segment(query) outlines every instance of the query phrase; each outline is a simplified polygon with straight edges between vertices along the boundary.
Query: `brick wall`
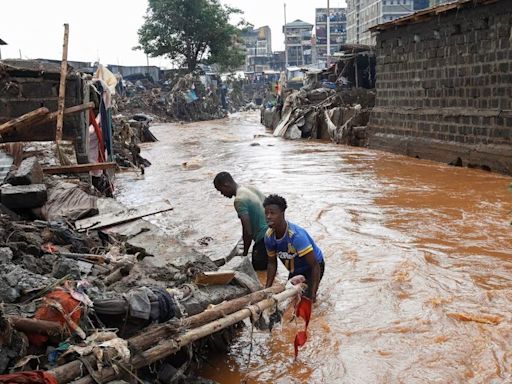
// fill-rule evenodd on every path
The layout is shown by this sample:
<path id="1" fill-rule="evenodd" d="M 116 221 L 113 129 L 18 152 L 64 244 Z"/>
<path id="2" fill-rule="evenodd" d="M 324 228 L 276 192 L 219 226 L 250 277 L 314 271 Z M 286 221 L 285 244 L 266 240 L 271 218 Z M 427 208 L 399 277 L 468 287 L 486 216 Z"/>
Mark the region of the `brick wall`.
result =
<path id="1" fill-rule="evenodd" d="M 39 71 L 28 69 L 19 70 L 13 67 L 9 67 L 0 73 L 0 124 L 41 107 L 46 107 L 52 112 L 58 109 L 59 73 L 55 73 L 55 69 L 47 72 L 43 70 Z M 79 162 L 87 162 L 87 148 L 88 120 L 84 112 L 65 116 L 64 120 L 63 139 L 74 141 Z M 2 137 L 3 142 L 16 141 L 50 141 L 55 140 L 56 123 L 47 124 L 31 127 L 8 134 Z M 89 92 L 82 79 L 77 75 L 69 75 L 66 83 L 65 106 L 69 107 L 81 104 L 89 99 Z"/>
<path id="2" fill-rule="evenodd" d="M 377 37 L 377 87 L 376 105 L 370 117 L 370 147 L 387 150 L 417 157 L 478 167 L 508 174 L 512 173 L 512 29 L 512 0 L 502 0 L 492 5 L 471 6 L 435 16 L 425 21 L 382 31 Z"/>

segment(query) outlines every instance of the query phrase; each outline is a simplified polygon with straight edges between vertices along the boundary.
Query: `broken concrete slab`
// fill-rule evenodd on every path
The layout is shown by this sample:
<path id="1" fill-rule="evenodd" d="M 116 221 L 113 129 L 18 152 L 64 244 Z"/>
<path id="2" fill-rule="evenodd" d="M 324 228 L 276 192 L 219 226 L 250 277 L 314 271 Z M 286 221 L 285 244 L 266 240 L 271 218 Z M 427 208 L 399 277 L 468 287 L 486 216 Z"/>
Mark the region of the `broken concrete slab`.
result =
<path id="1" fill-rule="evenodd" d="M 14 173 L 13 176 L 8 178 L 8 182 L 12 185 L 17 186 L 22 185 L 37 184 L 41 184 L 43 181 L 43 171 L 41 166 L 35 156 L 23 160 L 18 168 Z"/>
<path id="2" fill-rule="evenodd" d="M 33 184 L 31 185 L 21 185 L 19 186 L 5 185 L 1 187 L 1 203 L 11 209 L 17 209 L 34 208 L 42 206 L 47 201 L 47 187 L 43 184 Z"/>

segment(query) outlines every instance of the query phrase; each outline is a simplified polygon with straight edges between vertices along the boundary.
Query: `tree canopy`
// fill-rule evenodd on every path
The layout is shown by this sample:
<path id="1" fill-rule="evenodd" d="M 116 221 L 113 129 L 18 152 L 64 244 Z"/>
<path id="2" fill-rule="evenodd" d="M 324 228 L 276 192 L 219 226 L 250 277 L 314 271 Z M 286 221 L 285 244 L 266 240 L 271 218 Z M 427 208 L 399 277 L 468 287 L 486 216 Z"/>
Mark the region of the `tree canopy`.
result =
<path id="1" fill-rule="evenodd" d="M 135 49 L 140 49 L 152 57 L 165 56 L 176 62 L 181 66 L 186 65 L 190 72 L 194 70 L 199 62 L 203 61 L 210 64 L 216 63 L 224 68 L 233 69 L 243 64 L 244 58 L 244 53 L 239 47 L 239 29 L 228 21 L 233 14 L 241 14 L 239 10 L 221 5 L 218 0 L 150 0 L 144 22 L 138 32 L 140 45 Z"/>

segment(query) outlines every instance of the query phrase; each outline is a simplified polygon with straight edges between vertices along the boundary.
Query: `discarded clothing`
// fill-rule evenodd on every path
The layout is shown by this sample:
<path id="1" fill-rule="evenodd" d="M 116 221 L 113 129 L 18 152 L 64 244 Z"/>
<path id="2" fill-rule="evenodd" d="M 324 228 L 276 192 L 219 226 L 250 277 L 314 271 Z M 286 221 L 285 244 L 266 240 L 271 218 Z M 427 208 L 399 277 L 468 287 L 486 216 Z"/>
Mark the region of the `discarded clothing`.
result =
<path id="1" fill-rule="evenodd" d="M 48 198 L 45 204 L 41 209 L 41 214 L 44 219 L 48 221 L 55 220 L 59 218 L 64 218 L 73 221 L 92 216 L 98 214 L 97 203 L 97 198 L 88 194 L 82 190 L 75 184 L 63 182 L 58 182 L 48 190 Z"/>
<path id="2" fill-rule="evenodd" d="M 185 99 L 187 103 L 191 103 L 197 100 L 198 100 L 198 98 L 196 94 L 195 90 L 191 89 L 187 91 L 186 91 L 185 95 Z"/>
<path id="3" fill-rule="evenodd" d="M 150 288 L 146 287 L 142 287 L 130 290 L 124 298 L 114 299 L 95 300 L 94 303 L 95 312 L 101 316 L 118 316 L 120 315 L 124 317 L 128 314 L 128 319 L 140 319 L 148 321 L 161 323 L 169 320 L 173 318 L 178 318 L 182 316 L 177 299 L 166 290 L 162 288 L 154 287 Z"/>
<path id="4" fill-rule="evenodd" d="M 5 384 L 57 384 L 57 380 L 49 372 L 41 371 L 31 371 L 29 372 L 18 372 L 11 374 L 4 375 L 0 375 L 0 383 Z"/>
<path id="5" fill-rule="evenodd" d="M 296 316 L 304 319 L 305 323 L 305 330 L 297 332 L 294 342 L 295 359 L 298 355 L 298 348 L 302 346 L 306 343 L 307 339 L 307 330 L 309 322 L 311 317 L 312 307 L 312 301 L 305 297 L 302 297 L 297 307 L 295 312 Z"/>
<path id="6" fill-rule="evenodd" d="M 129 315 L 134 318 L 137 318 L 145 320 L 149 320 L 152 314 L 151 301 L 157 301 L 157 298 L 154 294 L 152 290 L 146 287 L 139 287 L 141 288 L 134 289 L 128 292 L 126 296 L 129 306 Z M 158 315 L 154 314 L 152 315 L 156 317 Z"/>
<path id="7" fill-rule="evenodd" d="M 165 289 L 159 288 L 153 288 L 153 293 L 157 296 L 159 308 L 158 322 L 162 323 L 175 317 L 181 317 L 181 312 L 174 298 Z"/>
<path id="8" fill-rule="evenodd" d="M 43 302 L 35 312 L 34 319 L 56 322 L 67 328 L 72 332 L 76 332 L 84 338 L 85 335 L 78 325 L 81 315 L 81 311 L 80 302 L 72 297 L 68 292 L 61 290 L 54 290 L 43 297 Z M 32 345 L 41 346 L 48 340 L 48 336 L 34 333 L 27 333 L 27 337 Z"/>

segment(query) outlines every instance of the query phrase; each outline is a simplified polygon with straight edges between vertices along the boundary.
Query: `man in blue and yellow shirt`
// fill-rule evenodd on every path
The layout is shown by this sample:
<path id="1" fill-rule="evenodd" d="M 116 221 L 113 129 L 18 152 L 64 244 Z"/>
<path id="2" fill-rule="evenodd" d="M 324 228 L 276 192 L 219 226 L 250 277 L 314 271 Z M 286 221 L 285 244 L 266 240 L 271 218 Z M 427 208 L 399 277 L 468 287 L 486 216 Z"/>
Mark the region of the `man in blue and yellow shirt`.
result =
<path id="1" fill-rule="evenodd" d="M 304 275 L 308 288 L 306 294 L 314 303 L 316 300 L 316 296 L 319 284 L 324 272 L 325 265 L 322 253 L 308 233 L 301 227 L 285 220 L 285 211 L 287 207 L 286 201 L 283 197 L 276 195 L 269 195 L 263 202 L 267 224 L 269 228 L 265 234 L 264 241 L 268 256 L 267 277 L 266 287 L 270 287 L 273 283 L 277 269 L 277 257 L 281 260 L 285 266 L 289 271 L 289 278 L 298 275 Z"/>

